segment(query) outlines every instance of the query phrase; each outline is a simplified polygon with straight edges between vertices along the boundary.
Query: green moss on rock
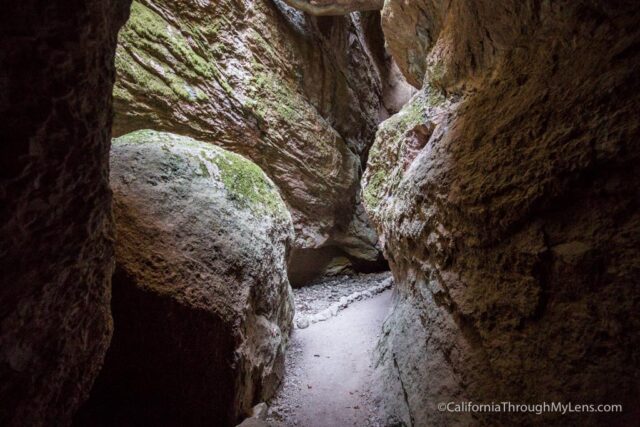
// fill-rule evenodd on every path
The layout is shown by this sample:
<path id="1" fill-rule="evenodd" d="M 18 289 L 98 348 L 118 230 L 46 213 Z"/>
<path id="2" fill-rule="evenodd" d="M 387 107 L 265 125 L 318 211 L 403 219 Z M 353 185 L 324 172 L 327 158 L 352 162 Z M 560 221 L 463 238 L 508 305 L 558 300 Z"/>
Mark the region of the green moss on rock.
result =
<path id="1" fill-rule="evenodd" d="M 443 93 L 434 87 L 426 87 L 405 105 L 401 111 L 381 124 L 370 152 L 367 168 L 364 179 L 365 183 L 363 194 L 365 205 L 374 218 L 380 208 L 385 195 L 394 195 L 401 187 L 404 176 L 404 156 L 411 131 L 418 126 L 425 124 L 429 115 L 445 106 L 447 101 Z"/>
<path id="2" fill-rule="evenodd" d="M 365 203 L 369 208 L 374 209 L 379 203 L 381 198 L 381 194 L 383 187 L 385 175 L 383 171 L 379 170 L 370 177 L 366 186 L 364 189 L 363 196 Z"/>
<path id="3" fill-rule="evenodd" d="M 177 101 L 181 100 L 189 102 L 204 102 L 208 100 L 208 96 L 195 82 L 215 80 L 229 93 L 232 89 L 217 68 L 216 60 L 212 57 L 204 57 L 197 52 L 203 51 L 196 41 L 198 38 L 188 38 L 178 29 L 162 18 L 162 16 L 140 2 L 134 1 L 132 5 L 130 19 L 120 32 L 119 39 L 119 46 L 116 56 L 116 67 L 118 71 L 118 82 L 116 90 L 122 85 L 134 85 L 146 93 Z M 116 97 L 126 101 L 126 89 L 114 92 Z"/>
<path id="4" fill-rule="evenodd" d="M 267 214 L 282 218 L 288 218 L 289 213 L 276 187 L 258 165 L 240 155 L 225 150 L 219 147 L 187 137 L 164 132 L 159 132 L 147 129 L 133 132 L 113 140 L 114 146 L 128 145 L 153 146 L 165 153 L 159 162 L 163 167 L 159 178 L 167 178 L 163 175 L 166 171 L 172 176 L 178 176 L 182 179 L 206 179 L 212 181 L 212 185 L 224 187 L 227 198 L 241 210 L 248 209 L 257 214 Z"/>
<path id="5" fill-rule="evenodd" d="M 220 171 L 220 177 L 232 198 L 245 205 L 251 207 L 263 207 L 272 212 L 280 211 L 283 206 L 282 202 L 275 186 L 266 176 L 260 167 L 240 155 L 220 149 L 218 155 L 213 158 L 213 161 Z"/>

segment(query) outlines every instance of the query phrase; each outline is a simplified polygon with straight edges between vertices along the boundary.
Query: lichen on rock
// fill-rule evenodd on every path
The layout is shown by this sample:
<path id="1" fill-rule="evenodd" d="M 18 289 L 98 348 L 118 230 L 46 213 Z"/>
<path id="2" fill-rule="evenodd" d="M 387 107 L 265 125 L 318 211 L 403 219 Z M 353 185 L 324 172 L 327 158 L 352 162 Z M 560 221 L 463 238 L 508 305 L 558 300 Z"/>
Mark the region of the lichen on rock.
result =
<path id="1" fill-rule="evenodd" d="M 363 178 L 363 194 L 367 210 L 372 217 L 376 217 L 380 220 L 385 215 L 380 210 L 393 205 L 393 198 L 396 193 L 402 191 L 402 182 L 406 171 L 414 161 L 418 152 L 424 148 L 435 129 L 434 118 L 440 118 L 448 113 L 451 108 L 451 102 L 446 100 L 440 91 L 432 87 L 427 87 L 415 95 L 401 110 L 380 125 L 376 138 L 371 150 L 366 172 Z"/>
<path id="2" fill-rule="evenodd" d="M 277 0 L 260 0 L 248 3 L 237 0 L 223 0 L 215 4 L 160 0 L 135 0 L 131 18 L 120 34 L 116 61 L 118 76 L 114 92 L 115 102 L 114 134 L 118 136 L 139 129 L 152 128 L 190 136 L 222 147 L 250 158 L 276 183 L 292 213 L 296 232 L 295 247 L 301 251 L 333 247 L 364 263 L 376 264 L 382 256 L 370 234 L 376 235 L 359 203 L 359 182 L 368 149 L 373 141 L 379 116 L 383 110 L 381 80 L 367 45 L 359 15 L 335 17 L 311 17 Z"/>
<path id="3" fill-rule="evenodd" d="M 116 245 L 116 271 L 113 283 L 114 338 L 91 398 L 78 417 L 80 425 L 121 417 L 143 424 L 233 425 L 257 403 L 269 398 L 280 382 L 283 375 L 285 345 L 292 325 L 293 303 L 286 268 L 293 232 L 291 217 L 275 185 L 253 162 L 219 147 L 182 136 L 148 130 L 142 130 L 114 139 L 111 153 L 111 185 L 114 192 L 114 213 L 118 238 Z"/>

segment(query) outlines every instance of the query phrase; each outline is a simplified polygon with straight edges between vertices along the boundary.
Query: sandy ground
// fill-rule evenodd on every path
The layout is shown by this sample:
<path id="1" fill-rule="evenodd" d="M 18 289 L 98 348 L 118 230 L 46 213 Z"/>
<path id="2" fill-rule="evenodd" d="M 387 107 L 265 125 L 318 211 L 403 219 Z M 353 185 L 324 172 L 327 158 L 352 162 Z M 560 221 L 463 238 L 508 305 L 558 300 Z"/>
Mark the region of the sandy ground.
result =
<path id="1" fill-rule="evenodd" d="M 380 426 L 384 425 L 376 418 L 371 396 L 372 385 L 372 352 L 377 342 L 382 323 L 390 308 L 391 291 L 385 291 L 371 298 L 356 302 L 331 319 L 312 325 L 305 329 L 295 329 L 292 335 L 287 356 L 287 371 L 283 386 L 271 402 L 266 422 L 273 426 L 326 427 L 351 426 Z"/>

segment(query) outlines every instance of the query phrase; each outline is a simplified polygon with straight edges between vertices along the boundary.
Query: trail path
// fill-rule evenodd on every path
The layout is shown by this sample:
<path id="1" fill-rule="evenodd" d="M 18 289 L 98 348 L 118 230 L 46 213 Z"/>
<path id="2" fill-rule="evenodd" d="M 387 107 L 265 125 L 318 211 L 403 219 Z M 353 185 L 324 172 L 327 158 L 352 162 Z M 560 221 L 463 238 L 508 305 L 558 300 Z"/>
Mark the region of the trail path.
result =
<path id="1" fill-rule="evenodd" d="M 383 321 L 390 307 L 391 291 L 387 290 L 369 299 L 355 302 L 336 316 L 323 322 L 313 324 L 305 329 L 295 329 L 292 335 L 287 357 L 287 372 L 283 386 L 271 403 L 267 422 L 273 426 L 330 427 L 356 426 L 361 427 L 382 425 L 376 418 L 371 396 L 372 386 L 372 352 L 376 345 Z"/>

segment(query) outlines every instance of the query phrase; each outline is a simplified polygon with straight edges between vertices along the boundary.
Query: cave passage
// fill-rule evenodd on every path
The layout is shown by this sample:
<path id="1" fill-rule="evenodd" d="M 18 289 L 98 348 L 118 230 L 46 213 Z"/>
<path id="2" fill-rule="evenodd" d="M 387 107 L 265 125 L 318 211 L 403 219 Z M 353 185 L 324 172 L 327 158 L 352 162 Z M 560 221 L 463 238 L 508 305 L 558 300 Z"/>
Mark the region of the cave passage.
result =
<path id="1" fill-rule="evenodd" d="M 499 0 L 53 0 L 7 2 L 0 17 L 0 421 L 2 427 L 234 427 L 359 425 L 384 427 L 513 426 L 637 426 L 640 419 L 640 100 L 640 3 L 636 0 Z M 493 402 L 514 404 L 515 412 Z"/>
<path id="2" fill-rule="evenodd" d="M 385 421 L 379 412 L 379 404 L 375 398 L 384 392 L 384 386 L 374 373 L 375 347 L 382 329 L 382 323 L 391 306 L 391 290 L 387 288 L 381 292 L 369 296 L 370 291 L 365 290 L 353 297 L 354 301 L 336 315 L 306 327 L 295 329 L 292 334 L 287 352 L 286 371 L 282 386 L 273 399 L 268 402 L 269 407 L 264 418 L 269 425 L 280 427 L 295 425 L 313 427 L 342 426 L 385 426 Z M 295 292 L 295 297 L 302 299 L 305 292 L 313 294 L 318 285 L 313 285 Z M 363 275 L 350 280 L 361 282 L 376 282 L 374 275 Z M 312 305 L 322 299 L 318 294 L 306 298 L 307 304 Z M 383 280 L 389 280 L 388 274 L 382 274 Z M 304 306 L 304 302 L 295 306 Z"/>
<path id="3" fill-rule="evenodd" d="M 385 51 L 378 12 L 321 18 L 312 17 L 279 2 L 263 1 L 254 4 L 254 17 L 247 29 L 230 25 L 240 12 L 234 2 L 223 3 L 232 16 L 224 20 L 207 7 L 196 8 L 194 16 L 173 2 L 133 0 L 129 19 L 120 31 L 115 55 L 114 118 L 109 171 L 116 231 L 116 265 L 111 302 L 114 330 L 106 358 L 88 399 L 74 419 L 75 426 L 145 424 L 234 425 L 266 404 L 275 406 L 250 420 L 258 422 L 266 417 L 284 426 L 297 422 L 318 425 L 378 423 L 373 394 L 373 351 L 388 304 L 392 280 L 374 229 L 362 202 L 361 181 L 378 122 L 399 109 L 413 92 L 397 73 L 393 101 L 384 102 L 386 75 L 393 65 Z M 274 33 L 269 44 L 255 30 Z M 285 397 L 294 394 L 307 400 L 301 405 Z M 316 349 L 325 346 L 319 371 Z M 176 402 L 166 393 L 169 388 L 182 396 Z M 302 28 L 303 34 L 291 32 L 292 25 Z M 301 57 L 289 64 L 291 54 Z M 321 57 L 307 55 L 316 49 Z M 352 402 L 347 411 L 342 401 Z M 302 377 L 307 386 L 298 388 Z"/>

